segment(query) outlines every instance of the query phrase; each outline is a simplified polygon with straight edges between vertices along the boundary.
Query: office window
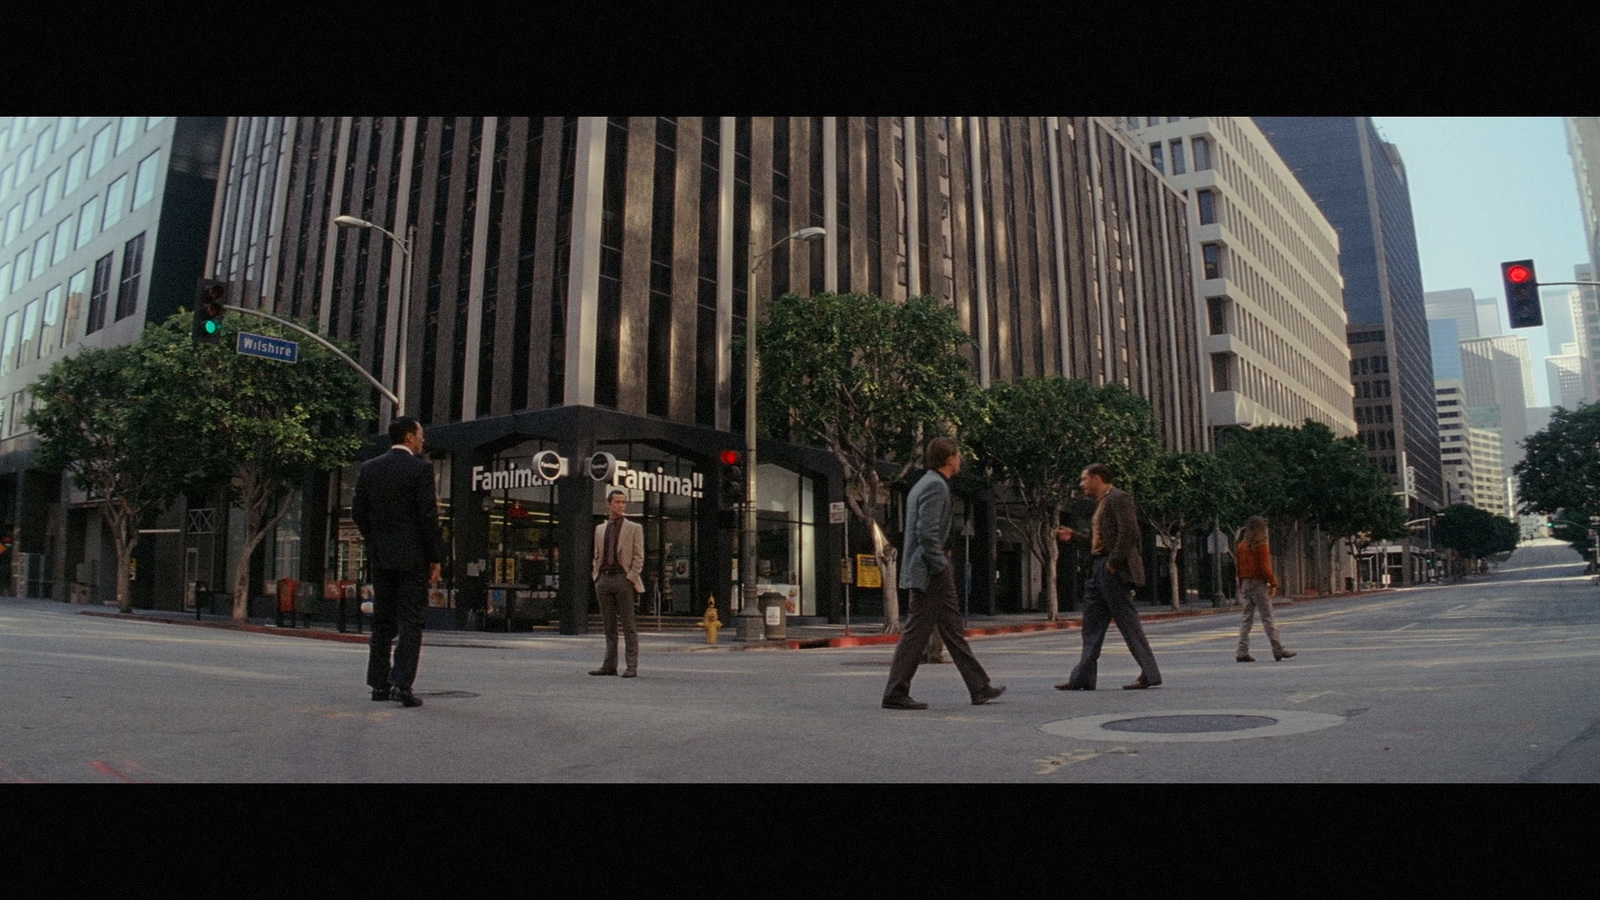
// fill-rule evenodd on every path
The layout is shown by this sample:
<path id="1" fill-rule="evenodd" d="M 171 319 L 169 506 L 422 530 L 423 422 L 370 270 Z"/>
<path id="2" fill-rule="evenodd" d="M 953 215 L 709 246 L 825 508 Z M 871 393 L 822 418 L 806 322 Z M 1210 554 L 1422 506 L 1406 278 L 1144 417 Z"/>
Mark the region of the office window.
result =
<path id="1" fill-rule="evenodd" d="M 132 209 L 138 209 L 150 201 L 153 197 L 158 169 L 160 151 L 151 154 L 139 163 L 135 175 Z"/>
<path id="2" fill-rule="evenodd" d="M 64 285 L 56 285 L 46 294 L 43 307 L 38 344 L 40 357 L 47 357 L 60 346 L 61 328 L 64 298 Z"/>
<path id="3" fill-rule="evenodd" d="M 108 229 L 120 221 L 127 209 L 128 203 L 129 175 L 123 175 L 112 182 L 108 189 L 102 230 Z"/>
<path id="4" fill-rule="evenodd" d="M 96 174 L 105 167 L 111 156 L 111 143 L 113 139 L 113 125 L 107 123 L 94 137 L 91 145 L 88 169 L 89 176 Z"/>
<path id="5" fill-rule="evenodd" d="M 0 301 L 3 301 L 9 294 L 9 284 L 11 276 L 12 264 L 8 262 L 4 263 L 0 263 Z"/>
<path id="6" fill-rule="evenodd" d="M 40 323 L 42 303 L 41 299 L 34 299 L 28 303 L 24 309 L 19 347 L 18 367 L 38 358 L 38 332 Z"/>
<path id="7" fill-rule="evenodd" d="M 142 272 L 144 234 L 142 233 L 129 240 L 125 246 L 115 319 L 119 321 L 133 314 L 137 308 L 138 297 Z"/>
<path id="8" fill-rule="evenodd" d="M 69 194 L 82 184 L 87 171 L 88 157 L 88 148 L 80 148 L 69 158 L 66 168 L 66 182 L 64 190 L 66 194 Z"/>
<path id="9" fill-rule="evenodd" d="M 60 263 L 72 248 L 73 226 L 73 218 L 69 216 L 58 224 L 54 237 L 54 251 L 51 257 L 50 265 Z"/>
<path id="10" fill-rule="evenodd" d="M 12 187 L 12 179 L 16 170 L 15 164 L 0 169 L 0 199 L 9 193 Z"/>
<path id="11" fill-rule="evenodd" d="M 78 225 L 74 249 L 79 248 L 85 245 L 93 236 L 96 232 L 95 226 L 98 220 L 100 199 L 97 194 L 86 201 L 80 209 Z"/>
<path id="12" fill-rule="evenodd" d="M 1209 279 L 1222 277 L 1221 266 L 1221 245 L 1216 243 L 1208 243 L 1201 246 L 1204 272 L 1203 277 Z"/>
<path id="13" fill-rule="evenodd" d="M 1191 140 L 1195 171 L 1205 171 L 1211 169 L 1211 162 L 1209 156 L 1209 138 L 1197 137 Z"/>
<path id="14" fill-rule="evenodd" d="M 127 116 L 120 119 L 116 148 L 116 153 L 120 154 L 131 146 L 140 133 L 140 116 Z"/>
<path id="15" fill-rule="evenodd" d="M 109 254 L 96 261 L 92 291 L 90 295 L 88 317 L 84 334 L 91 334 L 103 328 L 105 323 L 106 304 L 109 297 L 112 275 L 113 254 Z"/>
<path id="16" fill-rule="evenodd" d="M 18 254 L 14 262 L 11 289 L 12 294 L 19 291 L 29 278 L 29 270 L 31 262 L 31 248 L 25 246 Z"/>
<path id="17" fill-rule="evenodd" d="M 1163 147 L 1158 141 L 1149 145 L 1152 164 L 1160 171 L 1165 172 L 1163 157 Z"/>
<path id="18" fill-rule="evenodd" d="M 59 150 L 65 145 L 72 134 L 75 127 L 75 120 L 71 117 L 64 117 L 59 120 L 56 130 L 53 151 Z"/>
<path id="19" fill-rule="evenodd" d="M 13 312 L 6 317 L 3 333 L 3 341 L 0 341 L 0 375 L 7 374 L 15 368 L 16 355 L 20 334 L 20 313 Z"/>
<path id="20" fill-rule="evenodd" d="M 1174 139 L 1170 143 L 1172 174 L 1184 174 L 1186 170 L 1185 165 L 1185 156 L 1183 148 L 1183 141 L 1180 139 Z"/>
<path id="21" fill-rule="evenodd" d="M 65 346 L 72 336 L 78 319 L 83 315 L 86 287 L 88 283 L 88 270 L 80 270 L 71 277 L 68 283 L 59 342 L 56 346 Z"/>
<path id="22" fill-rule="evenodd" d="M 146 130 L 152 130 L 160 123 L 165 120 L 166 117 L 162 116 L 152 116 L 154 117 L 149 117 L 146 123 Z"/>
<path id="23" fill-rule="evenodd" d="M 1229 301 L 1227 297 L 1209 297 L 1207 302 L 1209 334 L 1216 335 L 1229 333 L 1227 324 Z"/>
<path id="24" fill-rule="evenodd" d="M 35 170 L 42 168 L 53 148 L 51 129 L 47 126 L 34 145 L 33 166 Z"/>
<path id="25" fill-rule="evenodd" d="M 47 177 L 44 194 L 42 212 L 48 213 L 59 201 L 62 195 L 62 187 L 64 180 L 64 170 L 58 168 Z"/>
<path id="26" fill-rule="evenodd" d="M 1220 353 L 1211 355 L 1212 373 L 1212 388 L 1214 392 L 1219 392 L 1232 390 L 1230 378 L 1229 354 Z"/>
<path id="27" fill-rule="evenodd" d="M 9 244 L 20 233 L 23 208 L 21 203 L 12 207 L 7 213 L 5 221 L 4 243 Z"/>
<path id="28" fill-rule="evenodd" d="M 22 228 L 25 230 L 30 227 L 40 214 L 42 202 L 42 188 L 35 186 L 27 195 L 24 205 Z"/>
<path id="29" fill-rule="evenodd" d="M 53 232 L 46 230 L 36 241 L 33 248 L 33 257 L 29 275 L 30 278 L 36 278 L 43 274 L 50 262 L 51 245 Z"/>
<path id="30" fill-rule="evenodd" d="M 1217 223 L 1216 213 L 1215 190 L 1205 189 L 1197 192 L 1197 205 L 1200 224 L 1204 225 Z"/>

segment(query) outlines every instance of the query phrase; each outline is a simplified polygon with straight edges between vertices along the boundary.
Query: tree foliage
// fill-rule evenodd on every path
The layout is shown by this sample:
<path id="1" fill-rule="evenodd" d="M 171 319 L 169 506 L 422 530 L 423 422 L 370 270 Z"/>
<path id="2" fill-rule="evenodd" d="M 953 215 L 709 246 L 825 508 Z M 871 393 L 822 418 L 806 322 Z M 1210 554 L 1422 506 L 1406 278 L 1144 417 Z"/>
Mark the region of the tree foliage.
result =
<path id="1" fill-rule="evenodd" d="M 35 463 L 42 468 L 65 470 L 74 486 L 96 500 L 115 547 L 117 559 L 115 598 L 120 611 L 131 611 L 131 562 L 144 518 L 165 509 L 193 481 L 189 456 L 175 450 L 175 436 L 169 428 L 171 410 L 185 399 L 178 386 L 154 377 L 137 345 L 108 348 L 85 348 L 57 362 L 28 388 L 36 403 L 25 419 L 41 441 Z"/>
<path id="2" fill-rule="evenodd" d="M 1434 529 L 1435 536 L 1441 545 L 1467 558 L 1480 559 L 1498 553 L 1510 552 L 1516 549 L 1521 530 L 1517 522 L 1466 504 L 1456 504 L 1439 513 Z"/>
<path id="3" fill-rule="evenodd" d="M 1526 456 L 1511 469 L 1519 481 L 1520 512 L 1556 515 L 1581 524 L 1593 515 L 1600 515 L 1600 404 L 1586 404 L 1572 410 L 1556 407 L 1546 428 L 1525 439 Z"/>
<path id="4" fill-rule="evenodd" d="M 1184 536 L 1197 527 L 1214 527 L 1217 523 L 1237 517 L 1244 498 L 1244 488 L 1234 471 L 1222 460 L 1212 454 L 1192 452 L 1166 452 L 1156 458 L 1138 495 L 1139 507 L 1153 529 L 1166 540 L 1171 595 L 1170 602 L 1174 609 L 1181 606 L 1178 558 Z"/>
<path id="5" fill-rule="evenodd" d="M 1104 462 L 1120 473 L 1145 472 L 1160 448 L 1154 433 L 1149 402 L 1116 383 L 1096 387 L 1086 380 L 1053 376 L 1024 378 L 992 385 L 978 396 L 964 430 L 977 461 L 991 480 L 1003 487 L 1007 495 L 998 502 L 999 513 L 1016 528 L 1028 550 L 1041 567 L 1049 620 L 1060 617 L 1055 575 L 1060 551 L 1055 532 L 1062 510 L 1076 489 L 1082 469 L 1093 462 Z"/>
<path id="6" fill-rule="evenodd" d="M 901 304 L 866 293 L 787 294 L 775 301 L 757 337 L 760 366 L 757 417 L 766 434 L 827 448 L 843 469 L 848 509 L 869 528 L 884 576 L 885 631 L 898 631 L 896 550 L 887 542 L 880 495 L 885 480 L 878 467 L 886 462 L 896 470 L 887 481 L 903 478 L 920 460 L 919 452 L 929 439 L 955 432 L 974 388 L 961 347 L 971 342 L 952 309 L 930 296 L 913 297 Z"/>
<path id="7" fill-rule="evenodd" d="M 209 481 L 244 512 L 245 536 L 235 563 L 233 618 L 240 621 L 248 617 L 249 560 L 267 533 L 282 521 L 307 477 L 350 464 L 368 431 L 373 411 L 367 382 L 335 354 L 269 321 L 232 314 L 225 319 L 219 344 L 197 346 L 190 338 L 190 312 L 180 312 L 158 327 L 148 328 L 139 343 L 152 376 L 183 387 L 184 398 L 165 415 L 167 426 L 184 436 L 185 444 L 201 450 L 197 458 L 210 460 Z M 240 330 L 300 340 L 299 360 L 292 364 L 238 354 L 234 348 Z"/>

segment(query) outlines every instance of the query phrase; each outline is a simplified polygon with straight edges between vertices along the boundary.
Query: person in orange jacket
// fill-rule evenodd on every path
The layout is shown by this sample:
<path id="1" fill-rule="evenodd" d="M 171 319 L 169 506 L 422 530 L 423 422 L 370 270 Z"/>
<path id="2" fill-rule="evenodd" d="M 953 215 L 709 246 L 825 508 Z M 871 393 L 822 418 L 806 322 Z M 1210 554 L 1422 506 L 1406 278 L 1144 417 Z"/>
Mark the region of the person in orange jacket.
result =
<path id="1" fill-rule="evenodd" d="M 1275 661 L 1295 656 L 1296 652 L 1284 649 L 1273 615 L 1271 597 L 1279 592 L 1279 584 L 1272 569 L 1267 520 L 1257 515 L 1246 522 L 1242 541 L 1236 546 L 1235 554 L 1240 592 L 1244 607 L 1236 653 L 1236 662 L 1255 662 L 1249 651 L 1248 640 L 1254 615 L 1258 612 L 1272 648 Z"/>

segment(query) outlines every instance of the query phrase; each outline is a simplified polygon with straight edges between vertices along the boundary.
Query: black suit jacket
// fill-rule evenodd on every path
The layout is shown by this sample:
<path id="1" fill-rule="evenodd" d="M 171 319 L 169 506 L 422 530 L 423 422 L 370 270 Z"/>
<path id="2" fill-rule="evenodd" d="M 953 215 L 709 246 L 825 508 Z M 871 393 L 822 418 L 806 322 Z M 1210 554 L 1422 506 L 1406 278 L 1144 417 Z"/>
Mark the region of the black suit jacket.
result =
<path id="1" fill-rule="evenodd" d="M 362 464 L 353 490 L 352 515 L 367 544 L 369 565 L 378 569 L 425 571 L 431 564 L 443 562 L 442 534 L 438 518 L 433 465 L 398 446 L 385 454 Z"/>

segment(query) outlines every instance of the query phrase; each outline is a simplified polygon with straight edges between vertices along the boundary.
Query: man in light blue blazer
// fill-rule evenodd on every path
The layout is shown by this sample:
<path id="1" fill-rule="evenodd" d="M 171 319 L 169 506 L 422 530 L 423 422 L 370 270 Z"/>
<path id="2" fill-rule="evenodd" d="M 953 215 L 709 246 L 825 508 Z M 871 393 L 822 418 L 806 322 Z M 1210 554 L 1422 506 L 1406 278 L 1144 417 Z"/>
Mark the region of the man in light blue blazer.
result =
<path id="1" fill-rule="evenodd" d="M 909 616 L 896 649 L 881 705 L 887 709 L 914 710 L 926 709 L 928 704 L 915 701 L 910 697 L 910 685 L 934 631 L 938 630 L 968 690 L 973 705 L 980 705 L 1001 696 L 1006 687 L 992 685 L 986 672 L 973 655 L 964 635 L 965 624 L 959 608 L 953 575 L 953 565 L 945 549 L 953 518 L 948 480 L 961 470 L 961 457 L 955 440 L 940 437 L 929 443 L 925 453 L 926 472 L 907 497 L 905 530 L 898 587 L 910 589 Z"/>

